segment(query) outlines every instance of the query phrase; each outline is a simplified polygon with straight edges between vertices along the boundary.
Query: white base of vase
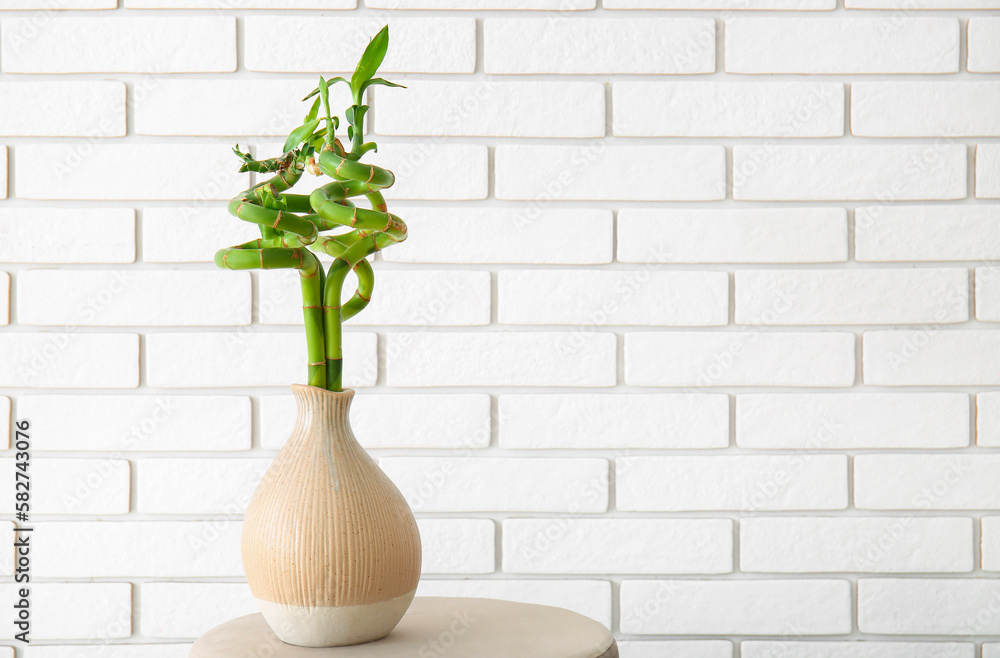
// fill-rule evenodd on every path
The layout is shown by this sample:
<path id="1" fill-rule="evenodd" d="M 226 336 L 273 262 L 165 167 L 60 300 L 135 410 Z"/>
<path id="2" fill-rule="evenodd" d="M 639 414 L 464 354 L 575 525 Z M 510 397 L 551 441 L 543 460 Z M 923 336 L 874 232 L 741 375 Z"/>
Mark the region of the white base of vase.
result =
<path id="1" fill-rule="evenodd" d="M 312 607 L 281 604 L 259 599 L 255 599 L 265 619 L 278 638 L 288 644 L 306 647 L 330 647 L 352 645 L 373 641 L 388 635 L 404 615 L 414 596 L 415 591 L 402 596 L 382 602 L 360 605 L 333 607 Z"/>

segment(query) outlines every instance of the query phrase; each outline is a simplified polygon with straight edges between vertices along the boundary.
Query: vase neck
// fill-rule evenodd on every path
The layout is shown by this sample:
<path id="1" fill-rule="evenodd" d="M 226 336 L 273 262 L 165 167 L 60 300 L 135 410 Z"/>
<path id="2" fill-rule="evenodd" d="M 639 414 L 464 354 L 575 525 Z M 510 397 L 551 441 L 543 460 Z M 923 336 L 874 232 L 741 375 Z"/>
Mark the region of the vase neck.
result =
<path id="1" fill-rule="evenodd" d="M 297 404 L 297 433 L 318 433 L 322 436 L 352 435 L 349 419 L 350 406 L 355 392 L 350 389 L 336 392 L 312 386 L 294 384 L 291 388 Z"/>

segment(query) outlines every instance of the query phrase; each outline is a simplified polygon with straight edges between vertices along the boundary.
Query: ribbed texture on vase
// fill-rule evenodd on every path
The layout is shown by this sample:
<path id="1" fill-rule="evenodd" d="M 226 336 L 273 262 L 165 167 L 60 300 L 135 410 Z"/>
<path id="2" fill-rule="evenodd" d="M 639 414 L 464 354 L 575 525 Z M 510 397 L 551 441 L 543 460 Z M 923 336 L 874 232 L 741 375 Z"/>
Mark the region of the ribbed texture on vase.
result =
<path id="1" fill-rule="evenodd" d="M 245 515 L 242 539 L 243 564 L 254 597 L 275 603 L 305 606 L 339 606 L 367 604 L 400 597 L 416 589 L 420 571 L 420 540 L 414 517 L 401 493 L 358 443 L 349 425 L 349 410 L 354 391 L 332 392 L 312 386 L 292 385 L 299 412 L 293 432 L 256 489 Z"/>

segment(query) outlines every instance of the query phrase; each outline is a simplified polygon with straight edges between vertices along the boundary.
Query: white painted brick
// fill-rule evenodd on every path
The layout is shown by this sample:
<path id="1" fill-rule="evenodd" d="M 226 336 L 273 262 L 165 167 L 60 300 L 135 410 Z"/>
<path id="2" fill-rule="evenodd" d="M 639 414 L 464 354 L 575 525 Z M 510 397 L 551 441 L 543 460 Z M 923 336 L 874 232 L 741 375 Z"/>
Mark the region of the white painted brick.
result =
<path id="1" fill-rule="evenodd" d="M 472 73 L 475 67 L 476 55 L 476 25 L 473 17 L 395 18 L 373 20 L 369 17 L 256 15 L 245 18 L 244 64 L 250 71 L 307 71 L 311 72 L 354 71 L 359 55 L 381 25 L 388 23 L 390 34 L 390 46 L 379 73 L 413 72 L 432 73 Z M 334 41 L 329 38 L 332 33 L 338 35 Z M 315 47 L 316 42 L 323 43 L 324 47 Z"/>
<path id="2" fill-rule="evenodd" d="M 33 535 L 32 574 L 42 577 L 81 578 L 126 577 L 193 577 L 197 578 L 242 577 L 243 571 L 240 555 L 241 522 L 233 520 L 223 521 L 186 521 L 164 522 L 133 521 L 96 523 L 91 521 L 79 522 L 37 522 Z"/>
<path id="3" fill-rule="evenodd" d="M 167 263 L 180 262 L 213 262 L 214 254 L 221 248 L 261 237 L 257 225 L 239 220 L 228 213 L 224 201 L 198 207 L 194 206 L 166 207 L 151 207 L 142 209 L 142 257 L 145 262 Z"/>
<path id="4" fill-rule="evenodd" d="M 384 260 L 399 262 L 466 263 L 596 264 L 611 262 L 613 250 L 613 219 L 611 211 L 600 209 L 563 209 L 464 207 L 460 208 L 407 208 L 403 210 L 409 230 L 406 242 L 380 253 Z M 553 249 L 552 244 L 559 244 L 559 249 Z M 572 224 L 574 231 L 566 230 Z"/>
<path id="5" fill-rule="evenodd" d="M 130 507 L 130 465 L 128 461 L 108 458 L 83 459 L 36 458 L 31 461 L 30 471 L 31 485 L 31 511 L 36 514 L 127 514 Z M 0 462 L 0 480 L 8 491 L 14 491 L 15 467 L 13 455 Z M 14 502 L 12 494 L 8 500 L 0 501 L 0 513 L 11 515 L 14 511 Z"/>
<path id="6" fill-rule="evenodd" d="M 860 509 L 906 510 L 910 509 L 935 510 L 1000 509 L 1000 492 L 995 485 L 997 472 L 1000 472 L 1000 455 L 984 454 L 870 454 L 856 456 L 854 467 L 855 506 Z"/>
<path id="7" fill-rule="evenodd" d="M 51 82 L 32 81 L 0 84 L 0 95 L 4 110 L 4 120 L 0 127 L 1 134 L 12 136 L 84 136 L 91 138 L 124 136 L 126 132 L 125 98 L 127 90 L 122 82 L 93 80 L 84 82 L 67 81 Z"/>
<path id="8" fill-rule="evenodd" d="M 977 442 L 979 446 L 1000 447 L 1000 392 L 985 392 L 977 394 Z"/>
<path id="9" fill-rule="evenodd" d="M 836 137 L 844 134 L 844 86 L 838 83 L 794 82 L 765 83 L 671 82 L 617 82 L 613 88 L 614 118 L 614 134 L 628 136 L 723 136 L 746 137 Z"/>
<path id="10" fill-rule="evenodd" d="M 8 150 L 7 146 L 2 146 L 0 149 L 0 199 L 6 199 L 8 196 L 8 180 L 9 176 L 8 167 Z"/>
<path id="11" fill-rule="evenodd" d="M 762 449 L 809 449 L 959 448 L 969 446 L 970 426 L 969 397 L 964 393 L 872 393 L 834 394 L 814 393 L 810 394 L 754 394 L 738 395 L 736 401 L 736 442 L 740 447 Z"/>
<path id="12" fill-rule="evenodd" d="M 251 280 L 248 272 L 207 271 L 62 270 L 23 270 L 17 277 L 18 317 L 19 323 L 33 325 L 131 326 L 173 326 L 248 325 L 251 320 Z"/>
<path id="13" fill-rule="evenodd" d="M 959 70 L 959 22 L 953 18 L 899 17 L 825 18 L 772 17 L 735 18 L 725 21 L 725 71 L 732 73 L 805 73 L 820 74 L 835 73 L 858 74 L 883 73 L 953 73 Z"/>
<path id="14" fill-rule="evenodd" d="M 972 206 L 907 206 L 883 205 L 857 208 L 855 212 L 855 256 L 858 261 L 936 261 L 959 260 L 1000 260 L 1000 208 Z"/>
<path id="15" fill-rule="evenodd" d="M 618 458 L 616 469 L 616 501 L 618 510 L 633 511 L 741 510 L 747 512 L 813 509 L 844 509 L 847 505 L 847 458 L 842 455 L 810 455 L 806 457 L 784 456 L 691 456 L 675 457 L 643 456 Z"/>
<path id="16" fill-rule="evenodd" d="M 1000 571 L 1000 517 L 997 516 L 983 517 L 981 521 L 982 527 L 982 569 L 989 571 Z"/>
<path id="17" fill-rule="evenodd" d="M 146 336 L 146 354 L 147 382 L 149 386 L 166 388 L 268 386 L 286 386 L 305 381 L 307 370 L 306 342 L 303 333 L 215 332 L 211 333 L 154 333 Z M 344 385 L 350 387 L 374 386 L 377 375 L 376 334 L 348 332 L 344 334 Z"/>
<path id="18" fill-rule="evenodd" d="M 500 271 L 498 279 L 498 319 L 501 324 L 564 324 L 590 326 L 623 325 L 708 326 L 725 325 L 728 321 L 728 274 L 724 272 L 671 272 L 641 269 L 614 271 L 560 270 L 518 270 Z"/>
<path id="19" fill-rule="evenodd" d="M 227 395 L 177 396 L 156 394 L 131 396 L 119 395 L 28 395 L 18 397 L 18 415 L 31 420 L 38 433 L 32 442 L 38 450 L 106 451 L 201 451 L 248 450 L 251 443 L 251 410 L 249 397 Z"/>
<path id="20" fill-rule="evenodd" d="M 481 580 L 433 580 L 423 579 L 418 586 L 417 596 L 447 596 L 489 598 L 565 608 L 596 620 L 607 627 L 611 628 L 611 583 L 603 580 L 525 580 L 503 579 Z"/>
<path id="21" fill-rule="evenodd" d="M 676 641 L 618 641 L 621 658 L 662 658 L 666 656 L 673 658 L 733 658 L 733 646 L 729 641 L 721 640 L 680 640 Z"/>
<path id="22" fill-rule="evenodd" d="M 396 199 L 473 200 L 486 198 L 488 190 L 488 151 L 486 146 L 479 144 L 432 143 L 380 144 L 378 153 L 371 156 L 370 161 L 394 172 L 397 182 L 384 193 L 390 204 Z M 319 178 L 324 183 L 329 181 L 325 178 Z M 393 213 L 399 209 L 392 207 Z"/>
<path id="23" fill-rule="evenodd" d="M 644 18 L 635 19 L 610 18 L 599 20 L 584 18 L 564 18 L 560 20 L 488 18 L 484 22 L 484 50 L 485 72 L 493 74 L 607 74 L 630 73 L 653 74 L 685 74 L 708 73 L 715 71 L 715 24 L 713 20 L 701 18 Z M 512 47 L 512 44 L 531 44 L 531 47 Z"/>
<path id="24" fill-rule="evenodd" d="M 448 511 L 487 512 L 491 511 L 599 513 L 608 510 L 608 461 L 596 458 L 540 458 L 390 457 L 379 460 L 379 466 L 393 480 L 415 512 L 444 512 Z"/>
<path id="25" fill-rule="evenodd" d="M 969 318 L 969 294 L 968 272 L 965 268 L 924 269 L 780 270 L 742 270 L 735 273 L 735 320 L 737 324 L 784 325 L 888 324 L 914 324 L 924 322 L 949 323 L 966 322 Z"/>
<path id="26" fill-rule="evenodd" d="M 994 330 L 948 331 L 931 325 L 922 329 L 910 330 L 865 332 L 863 340 L 864 383 L 874 385 L 1000 385 L 1000 335 Z"/>
<path id="27" fill-rule="evenodd" d="M 853 572 L 905 573 L 922 572 L 971 572 L 973 568 L 973 519 L 960 517 L 938 518 L 904 516 L 897 517 L 833 518 L 828 517 L 796 518 L 747 518 L 740 521 L 740 571 L 792 573 Z"/>
<path id="28" fill-rule="evenodd" d="M 357 0 L 205 0 L 124 0 L 125 7 L 140 9 L 167 8 L 202 9 L 316 9 L 322 10 L 333 9 L 353 9 L 357 7 Z"/>
<path id="29" fill-rule="evenodd" d="M 139 460 L 137 464 L 137 508 L 141 514 L 243 514 L 254 490 L 273 460 L 269 458 L 245 458 L 229 457 L 209 459 L 175 458 L 148 458 Z"/>
<path id="30" fill-rule="evenodd" d="M 741 658 L 816 658 L 820 656 L 824 658 L 942 658 L 946 656 L 952 658 L 974 658 L 975 643 L 908 642 L 885 642 L 866 640 L 832 642 L 799 642 L 786 640 L 776 641 L 745 641 L 741 643 Z"/>
<path id="31" fill-rule="evenodd" d="M 976 148 L 975 175 L 975 193 L 977 198 L 1000 198 L 1000 144 L 979 144 Z"/>
<path id="32" fill-rule="evenodd" d="M 496 197 L 502 199 L 546 200 L 608 200 L 617 199 L 641 201 L 694 200 L 716 200 L 725 198 L 725 149 L 720 146 L 610 146 L 599 142 L 585 146 L 567 146 L 504 144 L 497 146 L 495 151 Z"/>
<path id="33" fill-rule="evenodd" d="M 987 109 L 1000 104 L 1000 83 L 990 82 L 902 82 L 854 83 L 851 89 L 851 132 L 857 136 L 905 137 L 1000 135 L 1000 119 Z"/>
<path id="34" fill-rule="evenodd" d="M 30 587 L 31 618 L 30 641 L 45 640 L 100 640 L 126 638 L 131 635 L 132 600 L 131 583 L 32 583 Z M 19 598 L 18 591 L 24 584 L 7 583 L 0 586 L 0 605 L 7 610 L 12 610 L 15 603 Z M 16 631 L 12 623 L 6 623 L 0 631 L 0 639 L 11 639 Z"/>
<path id="35" fill-rule="evenodd" d="M 378 269 L 375 273 L 376 288 L 370 304 L 361 313 L 350 320 L 353 325 L 473 326 L 489 324 L 491 308 L 491 279 L 489 271 L 433 270 L 392 270 Z M 299 273 L 293 270 L 269 272 L 258 279 L 260 322 L 264 324 L 303 324 L 303 315 Z M 282 300 L 268 305 L 267 300 Z"/>
<path id="36" fill-rule="evenodd" d="M 984 643 L 982 646 L 982 658 L 1000 658 L 1000 643 Z M 969 654 L 971 657 L 972 653 Z"/>
<path id="37" fill-rule="evenodd" d="M 645 208 L 624 208 L 618 211 L 618 260 L 625 262 L 662 263 L 709 263 L 838 262 L 847 260 L 848 246 L 847 211 L 842 208 L 695 209 Z"/>
<path id="38" fill-rule="evenodd" d="M 386 375 L 389 386 L 571 386 L 594 387 L 614 386 L 616 379 L 616 338 L 614 334 L 602 332 L 538 332 L 443 333 L 389 333 L 386 345 Z"/>
<path id="39" fill-rule="evenodd" d="M 192 644 L 173 643 L 156 645 L 131 643 L 119 645 L 100 644 L 82 645 L 63 645 L 35 646 L 28 648 L 26 654 L 27 658 L 188 658 Z"/>
<path id="40" fill-rule="evenodd" d="M 620 395 L 594 394 L 500 395 L 498 411 L 500 447 L 510 449 L 630 449 L 725 448 L 729 442 L 729 401 L 726 395 L 702 394 L 647 394 L 629 393 Z"/>
<path id="41" fill-rule="evenodd" d="M 10 275 L 6 272 L 0 272 L 0 325 L 4 325 L 9 324 L 10 310 Z"/>
<path id="42" fill-rule="evenodd" d="M 568 11 L 594 9 L 597 0 L 366 0 L 366 7 L 386 9 L 440 9 L 463 10 L 486 10 L 490 9 L 513 10 L 555 10 Z"/>
<path id="43" fill-rule="evenodd" d="M 748 200 L 905 200 L 958 199 L 966 197 L 966 146 L 962 144 L 896 145 L 779 146 L 771 144 L 763 146 L 737 146 L 733 147 L 734 175 L 734 198 Z"/>
<path id="44" fill-rule="evenodd" d="M 444 82 L 422 81 L 409 85 L 405 94 L 395 89 L 380 88 L 374 91 L 375 129 L 377 133 L 389 135 L 436 135 L 523 137 L 602 137 L 605 133 L 605 98 L 604 85 L 596 82 L 499 82 L 489 79 L 477 82 Z"/>
<path id="45" fill-rule="evenodd" d="M 484 448 L 489 445 L 491 436 L 490 398 L 487 394 L 393 395 L 367 393 L 355 396 L 352 402 L 351 425 L 358 440 L 367 449 L 412 448 Z M 263 448 L 276 450 L 281 448 L 289 436 L 296 420 L 296 410 L 293 396 L 264 396 L 259 399 L 261 440 Z M 390 408 L 393 413 L 383 413 Z M 448 419 L 443 424 L 440 419 Z"/>
<path id="46" fill-rule="evenodd" d="M 143 145 L 98 143 L 92 147 L 81 148 L 79 144 L 36 144 L 19 146 L 15 156 L 15 166 L 18 179 L 16 196 L 29 199 L 87 199 L 108 200 L 131 199 L 228 199 L 248 186 L 246 175 L 236 173 L 238 162 L 229 147 L 220 145 L 158 144 Z"/>
<path id="47" fill-rule="evenodd" d="M 850 583 L 845 580 L 756 580 L 724 581 L 670 580 L 624 580 L 620 588 L 621 628 L 623 633 L 668 635 L 677 634 L 717 634 L 750 635 L 783 634 L 793 627 L 796 635 L 833 635 L 850 633 L 851 627 L 851 602 Z"/>
<path id="48" fill-rule="evenodd" d="M 1000 72 L 1000 52 L 995 46 L 1000 36 L 1000 17 L 990 16 L 976 16 L 969 19 L 968 28 L 968 50 L 967 69 L 971 72 Z"/>
<path id="49" fill-rule="evenodd" d="M 117 8 L 117 0 L 75 0 L 71 5 L 65 4 L 53 3 L 49 0 L 8 0 L 0 10 L 46 10 L 50 11 L 73 10 L 112 9 Z"/>
<path id="50" fill-rule="evenodd" d="M 855 379 L 854 335 L 849 333 L 783 333 L 750 327 L 740 332 L 646 332 L 625 334 L 625 382 L 637 386 L 851 386 Z"/>
<path id="51" fill-rule="evenodd" d="M 495 553 L 495 532 L 494 521 L 487 519 L 419 519 L 417 523 L 421 533 L 422 573 L 482 574 L 494 572 L 496 568 Z"/>
<path id="52" fill-rule="evenodd" d="M 139 342 L 136 334 L 83 334 L 74 332 L 75 327 L 71 326 L 59 331 L 24 333 L 7 333 L 0 336 L 0 385 L 12 387 L 43 388 L 135 388 L 139 382 Z"/>
<path id="53" fill-rule="evenodd" d="M 30 17 L 7 20 L 0 27 L 2 70 L 7 73 L 70 73 L 103 72 L 168 73 L 191 72 L 231 72 L 237 68 L 236 19 L 227 16 L 85 17 L 67 16 L 49 16 L 47 21 L 36 21 Z"/>
<path id="54" fill-rule="evenodd" d="M 939 635 L 983 635 L 1000 633 L 1000 619 L 991 612 L 1000 596 L 1000 583 L 995 579 L 872 579 L 858 580 L 858 626 L 861 633 Z"/>
<path id="55" fill-rule="evenodd" d="M 910 11 L 917 9 L 993 9 L 1000 8 L 1000 4 L 995 0 L 845 0 L 846 7 L 850 9 L 896 9 Z"/>
<path id="56" fill-rule="evenodd" d="M 1000 322 L 1000 275 L 1000 269 L 993 265 L 975 268 L 975 288 L 976 318 L 981 321 Z"/>
<path id="57" fill-rule="evenodd" d="M 195 583 L 173 582 L 148 582 L 141 585 L 139 590 L 140 620 L 140 634 L 147 638 L 196 638 L 207 631 L 234 618 L 260 612 L 249 588 L 245 583 Z"/>
<path id="58" fill-rule="evenodd" d="M 73 208 L 52 208 L 20 207 L 0 210 L 0 261 L 35 263 L 132 263 L 135 258 L 135 212 L 129 208 L 100 209 L 79 207 Z"/>
<path id="59" fill-rule="evenodd" d="M 698 573 L 717 574 L 733 571 L 733 528 L 730 519 L 591 519 L 540 518 L 536 519 L 506 519 L 503 523 L 503 572 L 545 574 L 631 574 Z"/>
<path id="60" fill-rule="evenodd" d="M 6 450 L 11 446 L 10 436 L 13 431 L 12 426 L 11 403 L 11 399 L 5 396 L 0 396 L 0 423 L 3 429 L 0 429 L 0 449 Z M 19 415 L 21 419 L 33 420 L 30 416 L 25 414 L 19 406 Z"/>
<path id="61" fill-rule="evenodd" d="M 752 4 L 743 0 L 604 0 L 603 7 L 607 9 L 690 9 L 701 10 L 716 9 L 739 10 L 830 10 L 836 7 L 836 0 L 755 0 Z"/>

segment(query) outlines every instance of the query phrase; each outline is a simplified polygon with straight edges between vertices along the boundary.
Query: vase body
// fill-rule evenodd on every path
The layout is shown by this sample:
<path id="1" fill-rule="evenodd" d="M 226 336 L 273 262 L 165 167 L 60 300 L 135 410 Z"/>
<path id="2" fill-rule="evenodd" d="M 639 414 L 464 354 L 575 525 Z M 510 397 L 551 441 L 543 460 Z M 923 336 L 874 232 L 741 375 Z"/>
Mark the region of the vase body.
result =
<path id="1" fill-rule="evenodd" d="M 246 511 L 242 535 L 242 558 L 250 589 L 270 627 L 280 639 L 289 644 L 312 647 L 342 646 L 376 640 L 388 634 L 403 616 L 414 595 L 420 572 L 420 540 L 414 517 L 401 493 L 359 444 L 349 425 L 349 409 L 354 391 L 332 392 L 312 386 L 292 385 L 298 413 L 292 434 L 258 485 Z"/>

